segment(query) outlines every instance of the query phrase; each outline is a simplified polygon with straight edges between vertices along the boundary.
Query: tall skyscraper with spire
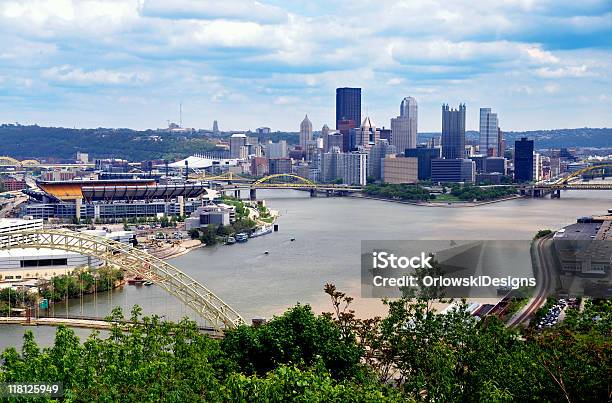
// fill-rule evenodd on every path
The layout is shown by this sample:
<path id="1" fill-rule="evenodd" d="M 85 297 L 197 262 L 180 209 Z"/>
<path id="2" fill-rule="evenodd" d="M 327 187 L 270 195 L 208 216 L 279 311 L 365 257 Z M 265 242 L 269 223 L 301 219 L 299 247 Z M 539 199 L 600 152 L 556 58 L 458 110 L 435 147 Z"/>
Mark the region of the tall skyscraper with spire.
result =
<path id="1" fill-rule="evenodd" d="M 479 129 L 480 133 L 479 140 L 479 151 L 482 155 L 493 157 L 498 156 L 499 127 L 497 113 L 492 113 L 490 108 L 480 108 L 480 120 Z"/>
<path id="2" fill-rule="evenodd" d="M 306 115 L 303 121 L 301 122 L 300 127 L 300 145 L 302 150 L 306 150 L 306 142 L 310 140 L 312 140 L 312 124 L 307 115 Z"/>
<path id="3" fill-rule="evenodd" d="M 466 108 L 465 104 L 459 104 L 459 109 L 451 109 L 448 104 L 442 104 L 442 134 L 441 139 L 442 153 L 442 157 L 446 159 L 464 158 L 465 154 L 465 124 Z"/>
<path id="4" fill-rule="evenodd" d="M 417 138 L 418 107 L 416 99 L 412 97 L 405 97 L 400 104 L 400 116 L 391 119 L 391 136 L 392 140 L 390 144 L 394 145 L 399 153 L 403 153 L 407 148 L 416 148 Z"/>

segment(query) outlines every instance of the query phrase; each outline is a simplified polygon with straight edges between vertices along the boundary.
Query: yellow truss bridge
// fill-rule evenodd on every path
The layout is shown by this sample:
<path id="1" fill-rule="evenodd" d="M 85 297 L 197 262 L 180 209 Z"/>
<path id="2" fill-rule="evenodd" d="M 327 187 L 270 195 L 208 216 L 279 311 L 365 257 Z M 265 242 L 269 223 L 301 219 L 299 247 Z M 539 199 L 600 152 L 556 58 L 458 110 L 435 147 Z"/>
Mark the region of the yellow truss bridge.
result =
<path id="1" fill-rule="evenodd" d="M 20 161 L 14 158 L 7 156 L 0 156 L 0 167 L 10 167 L 21 168 L 36 167 L 40 165 L 40 162 L 32 159 Z"/>
<path id="2" fill-rule="evenodd" d="M 232 328 L 244 323 L 242 317 L 233 309 L 211 291 L 194 279 L 177 268 L 162 260 L 129 245 L 99 237 L 66 230 L 36 230 L 32 231 L 11 232 L 0 235 L 0 249 L 23 248 L 30 248 L 34 249 L 45 248 L 64 250 L 94 257 L 124 270 L 130 274 L 139 276 L 155 284 L 177 298 L 186 306 L 190 308 L 209 323 L 216 331 L 221 332 L 225 329 Z"/>
<path id="3" fill-rule="evenodd" d="M 582 183 L 572 184 L 572 180 L 579 178 L 585 173 L 593 171 L 599 171 L 608 168 L 612 168 L 612 164 L 602 164 L 600 165 L 592 165 L 573 172 L 566 176 L 557 180 L 557 181 L 550 183 L 541 183 L 536 185 L 537 187 L 553 189 L 573 188 L 574 189 L 612 189 L 612 185 L 606 184 L 596 184 Z"/>

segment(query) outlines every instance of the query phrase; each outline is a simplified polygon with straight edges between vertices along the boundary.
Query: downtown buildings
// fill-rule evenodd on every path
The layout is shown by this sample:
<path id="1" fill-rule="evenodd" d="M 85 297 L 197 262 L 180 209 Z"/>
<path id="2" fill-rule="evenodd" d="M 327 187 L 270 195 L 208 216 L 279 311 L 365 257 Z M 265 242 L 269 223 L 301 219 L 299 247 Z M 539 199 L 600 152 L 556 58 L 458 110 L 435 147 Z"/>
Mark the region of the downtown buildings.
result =
<path id="1" fill-rule="evenodd" d="M 402 100 L 400 107 L 400 116 L 391 119 L 391 144 L 395 146 L 398 152 L 402 153 L 409 148 L 415 148 L 417 143 L 417 132 L 418 108 L 416 99 L 412 97 L 407 97 Z"/>

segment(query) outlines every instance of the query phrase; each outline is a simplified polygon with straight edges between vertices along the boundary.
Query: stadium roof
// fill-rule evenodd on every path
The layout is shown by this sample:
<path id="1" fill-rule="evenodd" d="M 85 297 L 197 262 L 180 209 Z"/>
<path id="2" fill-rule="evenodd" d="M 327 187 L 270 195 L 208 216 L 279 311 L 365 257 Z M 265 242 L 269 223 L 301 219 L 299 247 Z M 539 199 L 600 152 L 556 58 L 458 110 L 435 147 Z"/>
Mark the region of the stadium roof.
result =
<path id="1" fill-rule="evenodd" d="M 146 185 L 140 186 L 86 186 L 82 188 L 83 199 L 88 201 L 115 200 L 147 200 L 160 199 L 167 200 L 182 196 L 186 198 L 191 198 L 200 196 L 208 191 L 207 187 L 199 184 L 180 184 L 176 185 L 156 185 L 150 186 Z"/>

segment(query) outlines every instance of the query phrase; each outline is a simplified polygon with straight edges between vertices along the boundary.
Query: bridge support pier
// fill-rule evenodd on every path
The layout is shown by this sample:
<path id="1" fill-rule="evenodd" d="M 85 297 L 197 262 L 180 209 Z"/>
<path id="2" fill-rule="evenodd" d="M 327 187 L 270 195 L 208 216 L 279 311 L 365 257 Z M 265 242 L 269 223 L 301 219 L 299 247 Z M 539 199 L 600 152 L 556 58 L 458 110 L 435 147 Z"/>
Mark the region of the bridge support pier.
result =
<path id="1" fill-rule="evenodd" d="M 556 189 L 551 192 L 551 199 L 555 199 L 556 198 L 560 199 L 561 198 L 561 194 L 560 189 Z"/>
<path id="2" fill-rule="evenodd" d="M 313 188 L 314 189 L 310 189 L 310 197 L 317 197 L 317 190 Z"/>
<path id="3" fill-rule="evenodd" d="M 325 191 L 326 193 L 326 197 L 329 197 L 333 196 L 333 191 L 331 190 L 327 190 Z"/>
<path id="4" fill-rule="evenodd" d="M 256 201 L 257 199 L 256 190 L 255 188 L 251 188 L 249 191 L 249 197 L 251 201 Z"/>
<path id="5" fill-rule="evenodd" d="M 234 190 L 234 196 L 236 199 L 240 199 L 241 197 L 241 193 L 239 189 L 235 189 L 237 190 Z"/>

